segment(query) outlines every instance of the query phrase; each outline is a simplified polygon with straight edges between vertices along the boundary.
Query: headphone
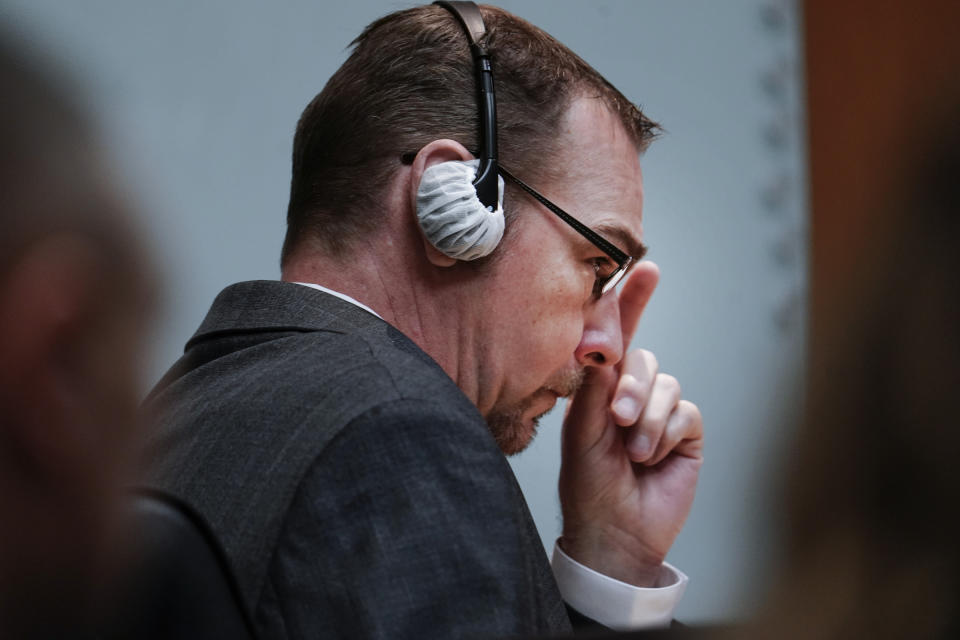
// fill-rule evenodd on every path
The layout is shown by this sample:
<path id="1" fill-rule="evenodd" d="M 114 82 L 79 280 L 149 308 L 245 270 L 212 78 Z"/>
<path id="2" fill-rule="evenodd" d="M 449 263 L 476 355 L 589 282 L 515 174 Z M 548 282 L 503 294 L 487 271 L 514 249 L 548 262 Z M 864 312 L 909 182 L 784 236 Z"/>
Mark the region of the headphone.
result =
<path id="1" fill-rule="evenodd" d="M 433 2 L 451 12 L 466 32 L 477 76 L 480 129 L 480 148 L 477 160 L 444 162 L 427 168 L 418 188 L 417 201 L 417 215 L 420 226 L 429 242 L 442 253 L 457 260 L 471 260 L 490 254 L 503 236 L 504 222 L 502 206 L 503 180 L 500 176 L 497 155 L 496 104 L 491 60 L 486 48 L 481 42 L 486 30 L 479 7 L 473 2 L 456 0 L 442 1 Z"/>

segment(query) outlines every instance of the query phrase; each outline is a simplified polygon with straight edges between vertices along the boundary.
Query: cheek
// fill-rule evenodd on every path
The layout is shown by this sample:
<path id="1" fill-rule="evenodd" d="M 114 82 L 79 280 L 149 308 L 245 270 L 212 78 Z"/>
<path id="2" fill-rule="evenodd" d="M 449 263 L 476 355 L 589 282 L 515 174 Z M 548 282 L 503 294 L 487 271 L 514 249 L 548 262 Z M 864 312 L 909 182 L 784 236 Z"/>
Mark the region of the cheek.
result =
<path id="1" fill-rule="evenodd" d="M 511 366 L 508 384 L 514 389 L 512 395 L 527 395 L 540 388 L 551 375 L 569 366 L 583 333 L 585 304 L 589 301 L 593 282 L 591 270 L 574 256 L 562 241 L 550 242 L 557 230 L 545 228 L 525 236 L 538 238 L 536 242 L 514 247 L 499 265 L 498 281 L 501 287 L 495 299 L 500 310 L 498 321 L 502 335 L 509 336 L 510 352 L 506 357 Z"/>
<path id="2" fill-rule="evenodd" d="M 536 310 L 529 324 L 530 354 L 535 354 L 540 367 L 550 374 L 567 365 L 581 339 L 584 327 L 583 302 L 583 293 L 577 280 L 560 281 L 554 280 L 548 285 L 543 287 L 536 301 L 536 306 L 531 306 L 531 310 Z"/>

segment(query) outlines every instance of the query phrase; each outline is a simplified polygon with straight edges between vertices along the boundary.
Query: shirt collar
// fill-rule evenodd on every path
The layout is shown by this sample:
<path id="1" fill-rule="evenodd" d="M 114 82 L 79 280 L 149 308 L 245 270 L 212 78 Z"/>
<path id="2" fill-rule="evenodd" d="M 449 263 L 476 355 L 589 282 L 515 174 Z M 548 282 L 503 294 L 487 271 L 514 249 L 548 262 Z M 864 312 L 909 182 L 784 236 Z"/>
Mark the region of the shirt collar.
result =
<path id="1" fill-rule="evenodd" d="M 376 312 L 368 306 L 345 294 L 339 292 L 314 283 L 298 282 L 293 283 L 300 285 L 316 289 L 341 299 L 358 307 L 372 314 L 383 321 L 383 318 Z"/>

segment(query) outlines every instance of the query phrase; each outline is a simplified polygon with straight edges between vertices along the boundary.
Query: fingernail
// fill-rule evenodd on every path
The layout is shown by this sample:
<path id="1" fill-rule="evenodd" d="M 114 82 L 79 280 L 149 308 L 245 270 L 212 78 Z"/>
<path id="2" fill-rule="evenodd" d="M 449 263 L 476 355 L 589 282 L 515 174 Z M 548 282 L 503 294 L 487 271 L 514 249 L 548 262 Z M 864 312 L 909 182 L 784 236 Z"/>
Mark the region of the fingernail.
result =
<path id="1" fill-rule="evenodd" d="M 636 419 L 639 414 L 639 408 L 637 403 L 633 398 L 627 397 L 622 397 L 615 402 L 613 406 L 613 410 L 620 418 L 632 421 Z"/>
<path id="2" fill-rule="evenodd" d="M 635 455 L 644 459 L 650 454 L 650 438 L 642 433 L 635 441 L 633 447 Z"/>

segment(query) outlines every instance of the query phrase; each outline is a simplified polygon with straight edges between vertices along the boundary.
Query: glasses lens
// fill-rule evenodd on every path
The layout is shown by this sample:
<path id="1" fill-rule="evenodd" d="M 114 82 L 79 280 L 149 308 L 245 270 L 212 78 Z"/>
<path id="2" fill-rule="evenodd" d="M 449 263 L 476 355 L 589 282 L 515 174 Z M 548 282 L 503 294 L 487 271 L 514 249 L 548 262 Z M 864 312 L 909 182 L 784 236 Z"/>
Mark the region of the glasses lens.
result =
<path id="1" fill-rule="evenodd" d="M 622 264 L 612 273 L 608 277 L 603 279 L 599 279 L 595 282 L 594 293 L 597 297 L 601 296 L 616 287 L 617 285 L 629 271 L 634 263 L 633 257 L 628 257 L 627 261 Z"/>

